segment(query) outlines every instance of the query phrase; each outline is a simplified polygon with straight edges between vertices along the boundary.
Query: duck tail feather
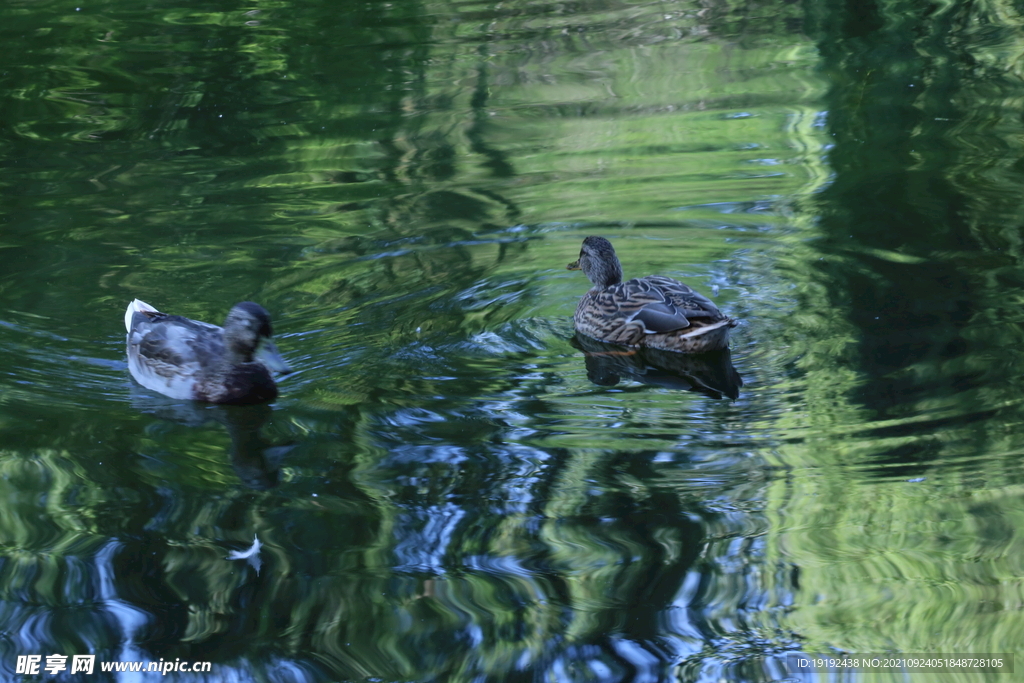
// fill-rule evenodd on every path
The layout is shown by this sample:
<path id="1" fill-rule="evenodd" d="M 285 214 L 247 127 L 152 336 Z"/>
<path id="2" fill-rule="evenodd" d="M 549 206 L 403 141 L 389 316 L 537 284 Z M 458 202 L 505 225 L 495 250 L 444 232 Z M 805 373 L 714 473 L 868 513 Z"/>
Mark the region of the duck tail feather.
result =
<path id="1" fill-rule="evenodd" d="M 152 312 L 159 312 L 154 307 L 138 299 L 133 299 L 131 303 L 128 306 L 125 315 L 125 325 L 127 332 L 131 332 L 132 328 L 132 320 L 135 313 Z"/>

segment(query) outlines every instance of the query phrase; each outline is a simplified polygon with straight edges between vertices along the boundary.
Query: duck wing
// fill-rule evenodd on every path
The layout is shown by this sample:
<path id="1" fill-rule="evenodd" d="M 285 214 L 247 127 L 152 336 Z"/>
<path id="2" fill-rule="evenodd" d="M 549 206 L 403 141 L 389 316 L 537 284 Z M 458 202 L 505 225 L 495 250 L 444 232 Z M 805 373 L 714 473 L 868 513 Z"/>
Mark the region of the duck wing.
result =
<path id="1" fill-rule="evenodd" d="M 137 347 L 139 355 L 157 367 L 162 366 L 181 375 L 193 375 L 213 366 L 224 356 L 223 332 L 220 327 L 182 317 L 149 311 L 136 313 L 136 317 L 144 317 L 144 320 L 133 321 L 133 328 L 129 338 L 129 345 Z"/>
<path id="2" fill-rule="evenodd" d="M 217 364 L 224 351 L 222 330 L 216 326 L 151 310 L 136 310 L 132 312 L 127 340 L 128 365 L 130 373 L 142 386 L 172 398 L 208 400 L 210 391 L 208 378 L 216 375 Z"/>
<path id="3" fill-rule="evenodd" d="M 700 319 L 706 323 L 724 319 L 723 315 L 711 301 L 683 283 L 664 276 L 650 276 L 627 281 L 607 288 L 596 296 L 601 306 L 613 306 L 618 316 L 623 316 L 623 324 L 640 323 L 647 334 L 661 334 L 688 327 L 691 320 Z"/>

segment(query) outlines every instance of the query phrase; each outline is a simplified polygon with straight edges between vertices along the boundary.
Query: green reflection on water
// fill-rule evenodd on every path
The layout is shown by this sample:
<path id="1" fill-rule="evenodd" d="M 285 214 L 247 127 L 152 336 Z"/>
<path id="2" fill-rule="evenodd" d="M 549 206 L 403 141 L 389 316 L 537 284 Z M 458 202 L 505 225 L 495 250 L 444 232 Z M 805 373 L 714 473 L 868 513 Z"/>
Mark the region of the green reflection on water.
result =
<path id="1" fill-rule="evenodd" d="M 295 678 L 420 680 L 523 676 L 573 679 L 779 680 L 780 653 L 793 650 L 1002 652 L 1019 643 L 1018 354 L 1020 336 L 1019 23 L 1006 3 L 949 4 L 928 10 L 885 1 L 856 8 L 834 3 L 362 3 L 275 2 L 149 6 L 113 1 L 97 5 L 10 3 L 0 10 L 5 40 L 0 190 L 0 420 L 4 498 L 1 668 L 31 652 L 212 660 L 223 671 L 295 671 Z M 571 341 L 570 313 L 588 283 L 564 269 L 588 233 L 614 240 L 628 277 L 661 272 L 699 287 L 741 320 L 731 355 L 745 384 L 735 402 L 600 374 Z M 158 401 L 131 384 L 124 365 L 121 314 L 133 296 L 172 312 L 217 323 L 236 300 L 257 299 L 271 310 L 282 350 L 299 372 L 284 379 L 273 411 L 238 413 Z M 226 558 L 257 535 L 264 545 L 259 568 Z"/>

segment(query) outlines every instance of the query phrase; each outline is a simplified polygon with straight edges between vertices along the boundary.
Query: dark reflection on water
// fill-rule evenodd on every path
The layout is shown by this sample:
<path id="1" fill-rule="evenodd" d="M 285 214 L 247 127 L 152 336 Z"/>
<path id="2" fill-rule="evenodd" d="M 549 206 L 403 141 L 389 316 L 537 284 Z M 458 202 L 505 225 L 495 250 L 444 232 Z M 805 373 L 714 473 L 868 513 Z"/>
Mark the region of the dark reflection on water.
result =
<path id="1" fill-rule="evenodd" d="M 972 18 L 965 7 L 938 16 L 926 33 L 913 37 L 884 30 L 865 13 L 844 42 L 825 44 L 826 59 L 853 73 L 873 73 L 858 82 L 860 107 L 845 106 L 852 90 L 834 87 L 828 95 L 829 127 L 835 146 L 828 157 L 836 172 L 835 181 L 815 198 L 822 233 L 814 246 L 823 256 L 817 267 L 829 291 L 829 303 L 840 308 L 857 341 L 855 368 L 862 376 L 854 397 L 876 421 L 916 418 L 915 424 L 887 425 L 872 432 L 879 437 L 920 434 L 976 424 L 980 427 L 995 416 L 995 394 L 1015 395 L 1020 387 L 1009 387 L 1007 370 L 1016 365 L 1017 315 L 1006 306 L 1021 288 L 1021 260 L 1016 235 L 1021 194 L 987 171 L 990 165 L 1015 163 L 1020 154 L 1001 149 L 1000 135 L 980 136 L 977 129 L 997 117 L 1001 98 L 1020 90 L 1016 80 L 994 70 L 976 83 L 966 78 L 982 45 L 951 47 L 948 36 Z M 903 464 L 905 476 L 921 476 L 945 449 L 931 438 L 880 449 L 875 456 L 881 466 Z M 884 55 L 901 68 L 876 69 Z M 944 55 L 938 63 L 924 55 Z M 981 91 L 991 88 L 993 95 L 981 97 Z"/>
<path id="2" fill-rule="evenodd" d="M 269 405 L 236 406 L 230 405 L 213 405 L 171 399 L 157 395 L 132 383 L 131 407 L 141 412 L 152 414 L 164 419 L 192 427 L 202 427 L 213 421 L 225 427 L 231 441 L 228 455 L 232 467 L 241 482 L 253 489 L 264 490 L 276 486 L 279 481 L 281 464 L 287 454 L 296 444 L 274 444 L 262 434 L 263 427 L 271 419 L 273 411 Z"/>
<path id="3" fill-rule="evenodd" d="M 653 349 L 629 349 L 597 341 L 578 333 L 571 340 L 572 345 L 584 352 L 588 379 L 601 386 L 615 386 L 624 378 L 643 383 L 677 390 L 697 392 L 714 399 L 726 397 L 734 400 L 739 397 L 739 390 L 743 383 L 731 360 L 730 349 L 702 354 L 685 354 Z"/>

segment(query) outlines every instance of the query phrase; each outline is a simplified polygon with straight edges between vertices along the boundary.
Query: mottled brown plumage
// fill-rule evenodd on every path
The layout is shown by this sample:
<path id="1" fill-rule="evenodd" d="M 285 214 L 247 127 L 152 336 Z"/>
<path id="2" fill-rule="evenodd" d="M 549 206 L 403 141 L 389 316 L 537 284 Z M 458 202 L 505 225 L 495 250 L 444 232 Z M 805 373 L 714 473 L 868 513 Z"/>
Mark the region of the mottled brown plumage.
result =
<path id="1" fill-rule="evenodd" d="M 611 243 L 603 237 L 591 236 L 584 240 L 578 260 L 566 266 L 572 270 L 582 270 L 594 285 L 581 299 L 574 315 L 576 331 L 598 340 L 621 345 L 694 353 L 728 348 L 728 330 L 737 324 L 735 320 L 727 317 L 708 299 L 681 282 L 667 277 L 653 275 L 622 282 L 622 269 Z"/>

